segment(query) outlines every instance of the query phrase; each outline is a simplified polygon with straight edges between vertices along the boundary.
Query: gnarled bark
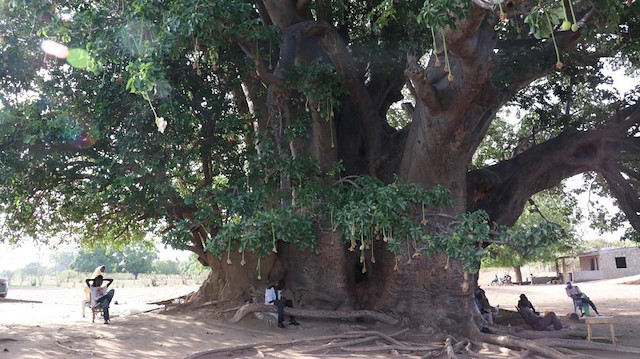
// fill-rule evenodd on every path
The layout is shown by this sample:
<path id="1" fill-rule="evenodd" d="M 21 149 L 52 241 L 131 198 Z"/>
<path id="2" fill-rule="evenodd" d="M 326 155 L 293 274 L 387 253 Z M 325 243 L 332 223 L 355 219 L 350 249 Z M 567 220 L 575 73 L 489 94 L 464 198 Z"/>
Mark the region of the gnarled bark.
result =
<path id="1" fill-rule="evenodd" d="M 632 186 L 625 186 L 619 163 L 625 153 L 638 149 L 638 145 L 626 137 L 629 123 L 637 123 L 638 112 L 625 111 L 625 125 L 585 131 L 566 130 L 555 138 L 527 149 L 508 160 L 486 168 L 468 172 L 469 164 L 497 112 L 516 92 L 553 69 L 555 52 L 551 41 L 522 41 L 508 48 L 499 43 L 492 25 L 495 1 L 478 0 L 467 18 L 456 23 L 456 27 L 437 34 L 438 47 L 424 68 L 418 60 L 420 53 L 408 52 L 405 60 L 399 56 L 366 61 L 343 29 L 330 21 L 331 12 L 327 2 L 318 2 L 318 18 L 314 19 L 308 1 L 259 1 L 259 17 L 281 28 L 282 38 L 277 66 L 271 73 L 260 58 L 258 46 L 248 41 L 238 41 L 253 57 L 259 79 L 267 86 L 264 120 L 258 120 L 258 129 L 275 137 L 281 157 L 311 155 L 325 171 L 338 161 L 342 161 L 347 175 L 371 175 L 390 183 L 395 176 L 426 188 L 442 185 L 450 189 L 454 205 L 441 211 L 446 215 L 426 227 L 432 233 L 447 225 L 456 213 L 481 209 L 488 212 L 493 222 L 509 225 L 515 222 L 531 195 L 556 185 L 563 179 L 587 171 L 600 171 L 606 178 L 630 219 L 639 228 L 637 193 Z M 243 278 L 242 290 L 260 292 L 278 276 L 285 277 L 299 308 L 366 309 L 392 314 L 408 324 L 424 324 L 453 332 L 472 332 L 477 313 L 472 295 L 476 279 L 461 268 L 460 262 L 441 253 L 416 259 L 399 258 L 384 250 L 384 243 L 375 240 L 376 264 L 365 261 L 366 275 L 356 256 L 348 252 L 332 232 L 318 233 L 319 255 L 284 246 L 269 257 L 273 275 L 261 280 Z M 292 98 L 301 95 L 284 81 L 285 72 L 297 63 L 310 63 L 317 60 L 332 64 L 346 91 L 330 122 L 314 113 L 307 135 L 289 142 L 283 135 L 283 127 L 297 120 Z M 398 130 L 389 127 L 385 117 L 390 105 L 399 98 L 399 91 L 405 80 L 416 101 L 411 107 L 411 121 L 405 128 Z M 567 32 L 556 36 L 559 49 L 570 49 L 582 38 L 579 32 Z M 447 40 L 451 69 L 436 66 L 436 55 L 443 59 L 442 33 Z M 387 78 L 375 65 L 381 63 L 390 68 Z M 290 192 L 287 178 L 282 178 L 281 191 Z M 254 84 L 244 88 L 247 93 L 260 88 Z M 240 278 L 217 275 L 222 281 Z M 230 272 L 224 264 L 215 268 Z M 591 15 L 588 11 L 582 20 L 587 21 Z M 512 61 L 519 56 L 526 61 Z M 394 48 L 384 45 L 385 52 Z"/>

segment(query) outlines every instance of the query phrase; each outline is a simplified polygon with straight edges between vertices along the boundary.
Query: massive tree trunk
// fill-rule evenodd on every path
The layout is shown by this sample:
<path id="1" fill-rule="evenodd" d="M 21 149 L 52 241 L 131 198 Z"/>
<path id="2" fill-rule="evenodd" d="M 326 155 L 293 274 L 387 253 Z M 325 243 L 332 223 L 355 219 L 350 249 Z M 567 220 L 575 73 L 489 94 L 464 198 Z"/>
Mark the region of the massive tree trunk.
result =
<path id="1" fill-rule="evenodd" d="M 274 71 L 269 73 L 252 43 L 242 44 L 253 53 L 258 76 L 268 87 L 266 98 L 267 121 L 258 121 L 258 127 L 265 132 L 270 125 L 281 156 L 312 155 L 326 171 L 338 160 L 343 161 L 347 175 L 370 175 L 389 183 L 395 176 L 426 188 L 442 185 L 451 191 L 453 207 L 438 210 L 446 216 L 480 209 L 488 212 L 492 222 L 507 225 L 514 223 L 532 194 L 555 185 L 571 175 L 592 170 L 609 171 L 608 181 L 621 183 L 607 164 L 615 163 L 617 158 L 606 155 L 619 150 L 624 137 L 618 129 L 587 132 L 566 132 L 549 142 L 532 147 L 512 159 L 488 168 L 468 172 L 470 161 L 500 107 L 519 90 L 551 69 L 554 63 L 553 48 L 549 42 L 528 50 L 533 61 L 514 70 L 511 63 L 501 64 L 501 50 L 486 10 L 478 6 L 473 7 L 468 18 L 445 32 L 451 66 L 448 73 L 437 65 L 436 56 L 443 57 L 442 45 L 430 58 L 426 67 L 420 65 L 421 54 L 405 53 L 401 48 L 383 48 L 394 55 L 362 64 L 356 62 L 344 36 L 325 22 L 314 21 L 307 2 L 266 0 L 259 5 L 262 22 L 276 24 L 282 32 L 279 60 Z M 348 251 L 336 232 L 318 228 L 318 255 L 286 245 L 262 262 L 262 278 L 255 276 L 256 258 L 251 258 L 246 266 L 227 265 L 200 250 L 202 261 L 212 267 L 212 274 L 201 290 L 207 296 L 229 297 L 259 293 L 272 281 L 285 277 L 299 307 L 324 309 L 371 309 L 389 313 L 412 324 L 423 324 L 454 332 L 469 331 L 478 317 L 473 298 L 477 278 L 463 269 L 460 261 L 443 253 L 417 258 L 399 258 L 385 250 L 384 242 L 374 240 L 375 264 L 367 258 L 365 274 L 356 254 Z M 291 96 L 297 96 L 283 85 L 283 75 L 297 62 L 309 63 L 318 59 L 331 63 L 342 80 L 346 92 L 329 122 L 314 112 L 308 136 L 286 143 L 281 128 L 297 121 Z M 386 113 L 390 105 L 401 98 L 400 89 L 406 84 L 415 99 L 415 105 L 409 106 L 411 123 L 398 132 L 386 123 Z M 571 47 L 579 38 L 580 34 L 567 33 L 557 36 L 559 48 Z M 444 217 L 426 226 L 426 232 L 436 232 L 451 220 Z M 261 98 L 254 83 L 243 87 L 248 98 Z M 622 127 L 638 121 L 636 110 L 626 112 Z M 509 82 L 496 87 L 494 79 L 510 74 Z M 288 190 L 287 179 L 282 178 L 282 190 Z M 629 193 L 627 188 L 620 186 L 619 193 Z M 315 99 L 307 98 L 313 109 Z M 377 71 L 383 64 L 388 71 Z M 234 253 L 232 263 L 240 260 Z"/>

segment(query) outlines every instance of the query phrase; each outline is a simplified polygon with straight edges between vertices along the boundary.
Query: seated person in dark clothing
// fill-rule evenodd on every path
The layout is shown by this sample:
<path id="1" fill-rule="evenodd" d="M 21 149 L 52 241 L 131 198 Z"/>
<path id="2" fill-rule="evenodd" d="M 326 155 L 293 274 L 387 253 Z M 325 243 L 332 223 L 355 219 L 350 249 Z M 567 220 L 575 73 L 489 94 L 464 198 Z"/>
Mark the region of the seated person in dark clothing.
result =
<path id="1" fill-rule="evenodd" d="M 551 324 L 555 330 L 559 330 L 563 328 L 563 325 L 554 312 L 550 312 L 543 316 L 536 315 L 530 308 L 517 308 L 524 320 L 532 329 L 542 331 L 546 330 Z"/>
<path id="2" fill-rule="evenodd" d="M 484 291 L 484 290 L 479 287 L 475 289 L 474 295 L 475 303 L 481 315 L 489 324 L 493 324 L 493 316 L 492 312 L 493 308 L 491 307 Z"/>
<path id="3" fill-rule="evenodd" d="M 532 304 L 528 299 L 525 294 L 521 294 L 520 296 L 520 300 L 518 302 L 517 306 L 519 309 L 528 308 L 532 311 L 537 315 L 539 315 L 539 312 L 536 311 L 534 306 Z"/>
<path id="4" fill-rule="evenodd" d="M 265 304 L 271 304 L 277 306 L 278 310 L 278 328 L 285 328 L 284 323 L 284 306 L 288 307 L 293 308 L 292 300 L 286 299 L 282 294 L 285 284 L 284 280 L 279 280 L 276 285 L 271 286 L 266 289 L 265 294 Z M 289 324 L 295 326 L 299 325 L 294 316 L 290 316 Z"/>

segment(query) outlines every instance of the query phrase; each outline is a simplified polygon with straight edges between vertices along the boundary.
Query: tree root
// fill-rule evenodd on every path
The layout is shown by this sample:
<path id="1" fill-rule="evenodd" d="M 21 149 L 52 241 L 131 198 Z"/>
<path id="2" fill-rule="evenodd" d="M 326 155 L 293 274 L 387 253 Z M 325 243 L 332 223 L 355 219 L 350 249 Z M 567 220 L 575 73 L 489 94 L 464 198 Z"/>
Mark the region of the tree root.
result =
<path id="1" fill-rule="evenodd" d="M 387 324 L 394 325 L 398 323 L 398 320 L 385 314 L 373 311 L 365 310 L 341 311 L 310 310 L 293 308 L 284 308 L 285 314 L 308 318 L 339 319 L 351 319 L 362 318 L 375 320 Z M 272 305 L 267 305 L 259 303 L 248 303 L 241 307 L 229 321 L 233 323 L 236 323 L 249 313 L 256 312 L 277 312 L 277 308 Z"/>
<path id="2" fill-rule="evenodd" d="M 452 344 L 452 339 L 451 337 L 447 337 L 445 341 L 445 346 L 447 355 L 449 359 L 458 359 L 458 356 L 457 356 Z"/>
<path id="3" fill-rule="evenodd" d="M 316 348 L 305 351 L 303 354 L 309 354 L 320 351 L 336 348 L 347 351 L 380 351 L 391 350 L 414 351 L 421 351 L 438 349 L 437 347 L 425 346 L 417 347 L 397 340 L 392 337 L 400 335 L 408 331 L 408 327 L 398 332 L 389 335 L 376 331 L 350 332 L 344 333 L 345 336 L 351 336 L 355 335 L 360 336 L 366 335 L 367 337 L 355 339 L 350 341 L 329 343 Z M 384 339 L 393 344 L 390 346 L 388 345 L 384 347 L 367 347 L 349 348 L 355 345 L 374 341 L 378 339 Z"/>
<path id="4" fill-rule="evenodd" d="M 197 359 L 217 353 L 226 352 L 231 352 L 248 349 L 256 349 L 262 347 L 270 347 L 325 340 L 349 339 L 346 341 L 334 341 L 316 348 L 304 351 L 300 354 L 308 354 L 323 351 L 323 354 L 312 354 L 315 356 L 324 356 L 326 355 L 334 357 L 339 355 L 334 353 L 329 354 L 330 349 L 337 349 L 348 353 L 354 352 L 394 351 L 398 352 L 402 351 L 417 352 L 439 350 L 438 346 L 417 346 L 394 339 L 393 337 L 405 333 L 409 328 L 388 335 L 377 331 L 349 332 L 338 335 L 316 337 L 293 340 L 278 342 L 267 341 L 248 344 L 225 347 L 199 352 L 184 358 L 187 359 Z M 385 339 L 393 344 L 387 345 L 383 345 L 368 347 L 352 347 L 355 345 L 374 341 L 381 339 Z"/>
<path id="5" fill-rule="evenodd" d="M 568 359 L 568 357 L 559 351 L 550 347 L 526 339 L 505 335 L 497 335 L 499 336 L 483 334 L 479 337 L 485 342 L 495 344 L 511 348 L 515 348 L 525 350 L 529 350 L 535 353 L 538 353 L 548 358 L 555 359 Z"/>
<path id="6" fill-rule="evenodd" d="M 399 355 L 402 351 L 406 354 L 417 355 L 424 359 L 446 356 L 450 359 L 467 358 L 485 359 L 494 358 L 498 355 L 505 358 L 532 359 L 573 359 L 594 357 L 575 350 L 592 350 L 640 354 L 640 348 L 567 339 L 547 338 L 531 340 L 513 336 L 500 334 L 473 333 L 472 337 L 459 339 L 449 335 L 444 341 L 428 343 L 424 340 L 417 342 L 409 342 L 397 339 L 401 334 L 405 334 L 410 329 L 404 329 L 397 332 L 390 334 L 367 330 L 345 332 L 341 334 L 277 342 L 262 342 L 244 345 L 221 348 L 195 354 L 185 359 L 196 359 L 215 353 L 236 351 L 245 349 L 272 348 L 276 346 L 289 346 L 299 343 L 310 343 L 316 341 L 329 341 L 325 344 L 297 351 L 298 354 L 319 357 L 342 357 L 357 353 L 363 354 L 377 352 Z M 238 320 L 248 313 L 253 312 L 248 310 L 245 314 L 238 316 Z M 290 314 L 299 315 L 295 311 Z"/>
<path id="7" fill-rule="evenodd" d="M 547 346 L 560 347 L 570 349 L 595 350 L 614 352 L 618 352 L 640 354 L 640 348 L 619 345 L 615 345 L 606 343 L 592 342 L 581 340 L 547 338 L 535 340 L 536 343 Z"/>
<path id="8" fill-rule="evenodd" d="M 513 349 L 525 350 L 520 357 L 527 357 L 534 353 L 542 356 L 546 358 L 553 358 L 564 359 L 572 357 L 584 357 L 589 356 L 573 350 L 594 350 L 614 352 L 640 354 L 640 348 L 579 340 L 554 338 L 543 338 L 534 340 L 530 340 L 506 335 L 497 335 L 480 334 L 479 339 L 486 343 L 490 343 Z M 524 354 L 529 350 L 530 354 Z"/>

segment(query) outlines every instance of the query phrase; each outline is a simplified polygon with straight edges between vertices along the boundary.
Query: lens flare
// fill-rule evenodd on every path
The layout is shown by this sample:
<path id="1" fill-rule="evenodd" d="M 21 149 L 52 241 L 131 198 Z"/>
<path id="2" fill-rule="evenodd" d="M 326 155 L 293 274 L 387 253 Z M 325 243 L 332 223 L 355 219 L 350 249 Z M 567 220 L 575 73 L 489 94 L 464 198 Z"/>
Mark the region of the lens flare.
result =
<path id="1" fill-rule="evenodd" d="M 76 149 L 88 149 L 93 147 L 98 142 L 98 138 L 89 121 L 81 120 L 76 120 L 69 118 L 65 120 L 67 128 L 63 136 L 63 141 L 69 146 Z"/>
<path id="2" fill-rule="evenodd" d="M 56 57 L 60 59 L 66 59 L 68 56 L 70 51 L 68 47 L 51 40 L 43 40 L 40 46 L 43 51 L 47 54 Z"/>

